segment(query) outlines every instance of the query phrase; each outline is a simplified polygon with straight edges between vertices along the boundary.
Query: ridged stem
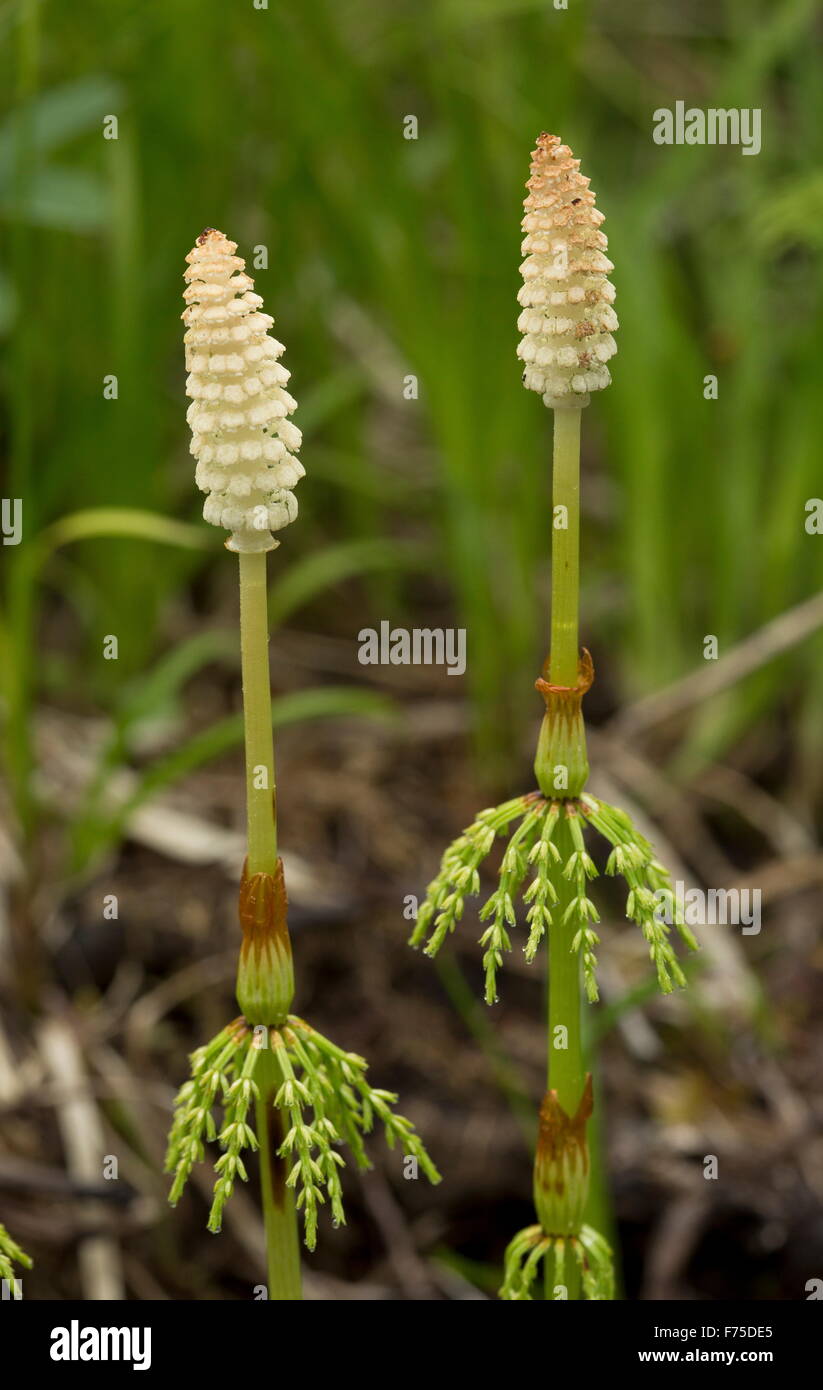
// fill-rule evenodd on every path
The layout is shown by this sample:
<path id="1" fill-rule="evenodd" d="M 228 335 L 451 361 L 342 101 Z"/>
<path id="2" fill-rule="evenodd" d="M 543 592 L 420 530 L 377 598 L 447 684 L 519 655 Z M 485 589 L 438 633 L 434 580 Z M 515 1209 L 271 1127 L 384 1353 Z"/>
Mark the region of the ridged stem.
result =
<path id="1" fill-rule="evenodd" d="M 554 410 L 552 568 L 550 669 L 552 684 L 574 687 L 578 678 L 580 474 L 580 453 L 581 409 L 561 408 Z M 573 1116 L 581 1099 L 585 1077 L 581 1033 L 581 981 L 578 955 L 571 948 L 574 931 L 573 923 L 563 924 L 563 915 L 574 895 L 573 884 L 559 875 L 556 885 L 559 896 L 549 937 L 548 1030 L 548 1084 L 566 1113 Z M 565 864 L 574 848 L 565 819 L 562 815 L 556 831 L 556 845 Z M 569 1300 L 580 1297 L 579 1275 L 573 1257 L 567 1255 L 565 1277 Z M 566 1030 L 566 1048 L 556 1047 L 555 1029 L 560 1025 Z"/>
<path id="2" fill-rule="evenodd" d="M 578 672 L 579 547 L 580 487 L 580 447 L 581 409 L 559 408 L 554 411 L 551 632 L 550 665 L 552 684 L 572 687 L 576 684 Z"/>
<path id="3" fill-rule="evenodd" d="M 251 875 L 277 873 L 277 852 L 274 755 L 268 649 L 266 551 L 239 555 L 241 651 L 245 736 L 248 852 L 247 872 Z M 269 1300 L 297 1301 L 302 1298 L 297 1218 L 292 1190 L 287 1188 L 288 1162 L 277 1154 L 284 1137 L 280 1112 L 274 1107 L 274 1098 L 283 1079 L 275 1056 L 266 1048 L 261 1055 L 254 1075 L 261 1092 L 256 1104 L 256 1130 L 259 1147 L 261 1189 L 266 1241 Z"/>
<path id="4" fill-rule="evenodd" d="M 302 1301 L 298 1226 L 293 1191 L 285 1185 L 289 1169 L 288 1160 L 280 1157 L 277 1152 L 284 1138 L 281 1114 L 274 1106 L 274 1097 L 283 1079 L 274 1054 L 268 1049 L 263 1049 L 255 1071 L 255 1079 L 261 1091 L 256 1106 L 256 1130 L 259 1146 L 260 1176 L 265 1229 L 268 1289 L 269 1299 L 275 1301 Z"/>
<path id="5" fill-rule="evenodd" d="M 245 736 L 246 786 L 248 848 L 248 872 L 274 874 L 277 866 L 277 852 L 274 757 L 269 669 L 266 569 L 266 551 L 239 554 L 241 651 Z"/>
<path id="6" fill-rule="evenodd" d="M 582 997 L 578 953 L 571 947 L 575 928 L 574 921 L 563 924 L 562 915 L 575 897 L 575 885 L 559 874 L 556 880 L 558 900 L 553 913 L 553 924 L 549 934 L 549 1029 L 547 1063 L 548 1086 L 557 1093 L 558 1102 L 569 1117 L 576 1112 L 582 1094 L 586 1073 L 584 1065 L 581 1026 L 581 1009 Z M 565 817 L 560 817 L 554 839 L 563 860 L 567 860 L 574 848 Z M 557 1046 L 559 1026 L 566 1031 L 561 1037 L 567 1046 Z"/>
<path id="7" fill-rule="evenodd" d="M 581 1026 L 581 988 L 579 956 L 571 947 L 575 928 L 572 922 L 564 924 L 562 920 L 565 911 L 574 897 L 575 889 L 570 881 L 558 875 L 556 879 L 558 898 L 553 914 L 553 923 L 549 931 L 548 1022 L 547 1086 L 556 1092 L 558 1101 L 568 1116 L 574 1115 L 582 1097 L 586 1074 L 584 1065 Z M 574 847 L 565 818 L 561 815 L 554 838 L 563 863 L 567 861 Z M 580 1298 L 579 1272 L 574 1258 L 569 1254 L 566 1258 L 565 1281 L 570 1301 Z M 562 1027 L 566 1033 L 560 1034 L 556 1031 Z M 551 1297 L 547 1280 L 547 1296 Z"/>

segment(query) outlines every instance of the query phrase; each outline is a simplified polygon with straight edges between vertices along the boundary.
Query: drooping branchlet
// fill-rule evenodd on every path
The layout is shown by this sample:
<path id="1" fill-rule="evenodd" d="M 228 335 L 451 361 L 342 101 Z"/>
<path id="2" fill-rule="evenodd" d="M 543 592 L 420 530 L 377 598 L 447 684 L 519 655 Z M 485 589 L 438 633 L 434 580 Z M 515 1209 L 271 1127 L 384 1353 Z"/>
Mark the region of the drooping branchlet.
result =
<path id="1" fill-rule="evenodd" d="M 33 1264 L 32 1260 L 13 1239 L 4 1226 L 0 1223 L 0 1281 L 7 1285 L 13 1298 L 17 1297 L 17 1282 L 14 1272 L 14 1266 L 19 1265 L 27 1269 L 31 1269 Z"/>
<path id="2" fill-rule="evenodd" d="M 427 1178 L 436 1184 L 441 1178 L 410 1121 L 395 1112 L 396 1094 L 372 1087 L 367 1078 L 367 1063 L 361 1056 L 342 1050 L 296 1015 L 289 1015 L 279 1027 L 252 1027 L 240 1017 L 191 1056 L 191 1076 L 178 1093 L 166 1160 L 166 1171 L 175 1174 L 169 1200 L 175 1206 L 196 1163 L 204 1160 L 206 1142 L 218 1141 L 223 1151 L 215 1164 L 216 1179 L 208 1226 L 215 1233 L 221 1229 L 223 1212 L 238 1179 L 247 1181 L 244 1151 L 258 1149 L 253 1104 L 261 1096 L 257 1078 L 267 1051 L 275 1062 L 279 1083 L 270 1102 L 283 1118 L 285 1134 L 277 1155 L 288 1164 L 287 1186 L 295 1192 L 297 1206 L 303 1213 L 306 1246 L 312 1251 L 316 1245 L 318 1209 L 328 1201 L 335 1225 L 345 1222 L 339 1171 L 345 1164 L 339 1147 L 346 1145 L 359 1169 L 371 1167 L 363 1141 L 377 1123 L 383 1126 L 386 1142 L 416 1159 Z M 217 1114 L 222 1110 L 223 1124 L 218 1128 Z"/>
<path id="3" fill-rule="evenodd" d="M 538 1223 L 518 1232 L 506 1249 L 504 1260 L 504 1281 L 500 1291 L 502 1301 L 531 1301 L 533 1287 L 543 1266 L 548 1298 L 564 1300 L 569 1296 L 568 1283 L 571 1261 L 578 1270 L 585 1298 L 591 1301 L 611 1301 L 614 1296 L 614 1272 L 611 1251 L 605 1239 L 589 1225 L 583 1225 L 575 1236 L 557 1236 L 546 1234 Z"/>
<path id="4" fill-rule="evenodd" d="M 480 893 L 480 865 L 488 857 L 497 837 L 508 836 L 512 822 L 520 821 L 504 853 L 497 886 L 480 911 L 481 920 L 492 919 L 479 940 L 485 949 L 486 1003 L 497 1000 L 497 972 L 511 946 L 510 929 L 518 924 L 517 899 L 522 898 L 529 934 L 523 947 L 528 961 L 534 960 L 541 941 L 551 930 L 570 930 L 570 948 L 580 955 L 586 991 L 591 1002 L 597 1001 L 596 958 L 598 912 L 588 895 L 588 884 L 599 872 L 584 843 L 583 828 L 588 822 L 611 846 L 605 873 L 622 877 L 628 889 L 626 916 L 640 926 L 664 994 L 686 981 L 670 938 L 669 924 L 674 925 L 689 949 L 698 947 L 675 900 L 668 871 L 656 860 L 652 846 L 634 827 L 626 813 L 587 793 L 574 800 L 549 799 L 536 791 L 493 808 L 484 810 L 443 855 L 439 872 L 428 887 L 409 943 L 434 957 L 463 916 L 466 897 Z M 557 849 L 555 831 L 562 816 L 573 843 L 571 852 L 565 859 Z M 562 914 L 555 911 L 562 879 L 573 888 Z"/>

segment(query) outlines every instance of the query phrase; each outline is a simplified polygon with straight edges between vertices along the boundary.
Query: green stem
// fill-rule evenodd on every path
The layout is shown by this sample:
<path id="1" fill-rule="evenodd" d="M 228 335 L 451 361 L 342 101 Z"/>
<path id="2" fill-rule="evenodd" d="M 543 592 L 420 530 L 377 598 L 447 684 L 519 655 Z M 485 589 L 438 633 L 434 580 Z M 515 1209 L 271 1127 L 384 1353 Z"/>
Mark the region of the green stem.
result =
<path id="1" fill-rule="evenodd" d="M 559 875 L 556 880 L 558 898 L 553 913 L 553 923 L 549 931 L 548 1024 L 547 1080 L 549 1088 L 556 1092 L 558 1101 L 568 1116 L 575 1115 L 582 1096 L 586 1076 L 581 1028 L 581 1005 L 582 1001 L 579 956 L 572 948 L 574 922 L 563 924 L 563 914 L 576 894 L 573 883 Z M 561 815 L 554 837 L 563 864 L 567 861 L 574 847 L 565 817 Z M 570 1301 L 580 1298 L 579 1272 L 573 1256 L 569 1253 L 566 1260 L 566 1283 Z"/>
<path id="2" fill-rule="evenodd" d="M 575 897 L 575 885 L 558 874 L 556 881 L 558 900 L 553 911 L 553 924 L 549 933 L 549 1029 L 547 1067 L 549 1087 L 556 1091 L 558 1100 L 567 1115 L 572 1116 L 576 1111 L 582 1094 L 585 1078 L 581 1026 L 581 990 L 579 956 L 571 947 L 575 928 L 573 922 L 563 924 L 562 915 Z M 573 842 L 564 818 L 560 819 L 553 838 L 564 861 L 573 853 Z M 565 1047 L 557 1046 L 558 1036 L 556 1030 L 561 1027 L 566 1031 L 558 1037 L 566 1043 Z"/>
<path id="3" fill-rule="evenodd" d="M 580 447 L 581 409 L 561 408 L 554 410 L 552 576 L 550 671 L 552 684 L 571 686 L 576 684 L 578 672 L 579 545 L 580 495 Z"/>
<path id="4" fill-rule="evenodd" d="M 268 650 L 266 552 L 239 554 L 241 654 L 244 710 L 249 874 L 274 873 L 277 865 L 277 853 L 274 758 Z"/>
<path id="5" fill-rule="evenodd" d="M 552 571 L 550 677 L 553 684 L 574 687 L 578 678 L 580 475 L 581 409 L 560 408 L 554 410 Z M 549 937 L 548 1028 L 548 1086 L 556 1092 L 559 1103 L 568 1115 L 574 1115 L 581 1099 L 585 1077 L 581 1031 L 581 988 L 579 958 L 571 948 L 574 931 L 573 923 L 563 924 L 563 914 L 574 896 L 573 883 L 559 876 L 556 884 L 559 896 Z M 564 816 L 560 819 L 554 838 L 564 864 L 574 848 Z M 566 1263 L 565 1280 L 570 1301 L 580 1298 L 580 1281 L 574 1258 L 569 1254 Z M 564 1027 L 566 1048 L 557 1047 L 557 1027 Z"/>
<path id="6" fill-rule="evenodd" d="M 285 1185 L 289 1167 L 288 1160 L 280 1157 L 277 1152 L 284 1138 L 281 1113 L 274 1106 L 274 1097 L 283 1079 L 276 1058 L 269 1049 L 263 1049 L 254 1075 L 261 1092 L 256 1103 L 256 1132 L 259 1144 L 260 1176 L 266 1241 L 268 1296 L 273 1301 L 302 1301 L 298 1227 L 293 1191 Z"/>
<path id="7" fill-rule="evenodd" d="M 274 757 L 268 647 L 266 552 L 253 552 L 239 555 L 241 651 L 245 737 L 249 874 L 275 874 L 277 867 L 277 848 Z M 269 1300 L 298 1301 L 302 1298 L 297 1217 L 292 1190 L 286 1186 L 289 1162 L 277 1153 L 284 1139 L 282 1116 L 273 1103 L 283 1077 L 275 1056 L 268 1048 L 261 1055 L 255 1075 L 261 1092 L 256 1104 L 256 1131 L 259 1144 L 262 1201 L 266 1240 Z"/>

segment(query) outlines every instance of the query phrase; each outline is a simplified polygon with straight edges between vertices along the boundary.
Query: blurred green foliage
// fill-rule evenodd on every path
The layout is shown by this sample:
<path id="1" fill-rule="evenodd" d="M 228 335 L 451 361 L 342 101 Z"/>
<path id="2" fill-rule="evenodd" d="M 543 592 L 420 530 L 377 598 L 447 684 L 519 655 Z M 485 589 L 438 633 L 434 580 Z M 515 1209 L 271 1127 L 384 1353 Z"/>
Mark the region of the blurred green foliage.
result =
<path id="1" fill-rule="evenodd" d="M 380 619 L 458 621 L 468 627 L 468 681 L 485 758 L 511 746 L 520 715 L 535 712 L 532 685 L 547 638 L 550 416 L 521 386 L 516 356 L 520 202 L 536 133 L 557 130 L 580 157 L 606 216 L 620 321 L 613 387 L 591 406 L 584 423 L 584 642 L 608 648 L 610 689 L 625 696 L 657 686 L 701 663 L 705 633 L 717 634 L 721 650 L 817 588 L 823 575 L 823 541 L 804 532 L 804 502 L 820 491 L 823 87 L 820 81 L 820 6 L 813 0 L 591 0 L 406 0 L 215 5 L 186 0 L 160 5 L 89 0 L 78 10 L 47 0 L 18 0 L 3 7 L 5 116 L 0 127 L 0 213 L 6 235 L 0 309 L 10 341 L 1 378 L 10 469 L 4 493 L 24 499 L 26 535 L 79 508 L 135 507 L 193 522 L 199 515 L 186 423 L 180 315 L 183 259 L 202 227 L 216 225 L 238 241 L 284 342 L 305 438 L 301 517 L 272 561 L 273 574 L 309 563 L 283 601 L 287 613 L 306 598 L 340 636 Z M 75 545 L 58 594 L 89 646 L 76 652 L 76 689 L 111 708 L 117 695 L 105 662 L 87 660 L 106 632 L 120 635 L 118 682 L 141 671 L 163 651 L 166 601 L 217 554 L 212 532 L 203 551 L 114 539 Z M 675 103 L 762 109 L 763 152 L 653 144 L 653 111 Z M 692 744 L 710 757 L 782 700 L 786 670 L 769 669 L 693 725 Z M 38 633 L 38 604 L 13 577 L 26 549 L 5 551 L 7 641 L 23 662 Z M 799 723 L 813 740 L 823 676 L 819 643 L 793 657 L 791 685 L 808 703 Z M 334 603 L 337 583 L 353 584 L 357 602 Z M 103 399 L 104 375 L 118 376 L 118 401 Z M 704 376 L 718 375 L 718 400 L 704 400 Z M 118 140 L 103 139 L 104 116 L 118 116 Z M 419 400 L 404 399 L 406 375 L 418 376 Z M 267 247 L 268 269 L 250 265 L 258 246 Z"/>

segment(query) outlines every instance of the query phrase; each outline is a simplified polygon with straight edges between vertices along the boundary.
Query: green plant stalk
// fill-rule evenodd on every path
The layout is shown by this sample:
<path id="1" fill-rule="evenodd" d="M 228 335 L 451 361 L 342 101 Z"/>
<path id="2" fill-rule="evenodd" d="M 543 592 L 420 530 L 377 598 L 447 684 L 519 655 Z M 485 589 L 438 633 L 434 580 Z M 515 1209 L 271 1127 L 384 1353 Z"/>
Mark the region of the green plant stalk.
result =
<path id="1" fill-rule="evenodd" d="M 562 923 L 563 913 L 574 899 L 575 888 L 572 882 L 561 877 L 557 884 L 558 898 L 553 915 L 554 921 L 549 934 L 549 984 L 548 1015 L 549 1027 L 547 1069 L 549 1086 L 557 1093 L 557 1099 L 567 1115 L 574 1115 L 581 1098 L 586 1075 L 582 1039 L 581 1016 L 582 997 L 578 951 L 571 949 L 575 925 Z M 555 841 L 561 856 L 568 858 L 574 850 L 570 833 L 562 818 L 555 833 Z M 565 1047 L 556 1046 L 560 1037 L 566 1043 Z M 558 1034 L 557 1030 L 562 1027 L 566 1034 Z"/>
<path id="2" fill-rule="evenodd" d="M 274 1106 L 274 1097 L 283 1079 L 275 1057 L 269 1049 L 264 1049 L 255 1073 L 260 1092 L 256 1105 L 256 1133 L 259 1145 L 260 1176 L 264 1218 L 269 1299 L 280 1301 L 302 1301 L 298 1228 L 293 1191 L 285 1185 L 289 1165 L 276 1153 L 283 1139 L 281 1114 Z"/>
<path id="3" fill-rule="evenodd" d="M 240 595 L 241 658 L 245 733 L 248 869 L 250 875 L 261 873 L 274 874 L 277 866 L 277 853 L 274 756 L 268 650 L 266 552 L 241 553 L 239 557 Z"/>
<path id="4" fill-rule="evenodd" d="M 581 409 L 562 408 L 554 410 L 553 477 L 553 504 L 550 667 L 552 684 L 574 686 L 578 675 L 579 543 L 580 497 L 580 451 Z M 564 525 L 558 525 L 560 507 L 565 508 Z"/>
<path id="5" fill-rule="evenodd" d="M 557 884 L 558 897 L 549 934 L 548 987 L 548 1033 L 547 1086 L 557 1093 L 557 1099 L 568 1116 L 575 1114 L 582 1095 L 586 1074 L 582 1040 L 580 959 L 577 951 L 572 949 L 574 924 L 562 922 L 564 912 L 574 898 L 575 889 L 571 882 L 561 877 Z M 569 1301 L 580 1298 L 580 1277 L 576 1262 L 567 1251 L 565 1280 Z M 564 862 L 572 852 L 574 842 L 562 816 L 554 836 L 557 846 Z M 551 1297 L 548 1287 L 549 1278 L 546 1270 L 547 1297 Z M 562 1039 L 567 1044 L 563 1047 L 555 1045 Z M 557 1032 L 562 1027 L 566 1034 Z"/>
<path id="6" fill-rule="evenodd" d="M 580 451 L 581 409 L 554 409 L 552 572 L 550 674 L 553 685 L 575 686 L 578 675 L 579 545 L 580 499 Z M 579 955 L 572 948 L 574 924 L 563 922 L 564 913 L 575 895 L 572 882 L 561 878 L 558 884 L 558 899 L 549 938 L 547 1083 L 568 1115 L 574 1114 L 581 1099 L 585 1077 L 581 1028 L 581 988 Z M 568 827 L 562 817 L 556 830 L 556 844 L 563 863 L 568 859 L 574 848 Z M 580 1297 L 580 1279 L 575 1260 L 566 1256 L 566 1281 L 569 1300 Z M 566 1048 L 555 1047 L 559 1026 L 565 1029 Z M 556 525 L 561 516 L 566 525 Z"/>
<path id="7" fill-rule="evenodd" d="M 274 875 L 277 869 L 274 753 L 268 647 L 266 552 L 254 552 L 239 555 L 241 656 L 244 712 L 247 798 L 248 875 L 262 873 Z M 297 1219 L 293 1196 L 286 1184 L 290 1165 L 277 1151 L 283 1137 L 279 1132 L 280 1119 L 272 1101 L 281 1081 L 277 1064 L 267 1051 L 260 1064 L 260 1094 L 256 1104 L 257 1135 L 260 1146 L 261 1191 L 266 1237 L 269 1299 L 292 1302 L 301 1298 L 301 1284 Z"/>

